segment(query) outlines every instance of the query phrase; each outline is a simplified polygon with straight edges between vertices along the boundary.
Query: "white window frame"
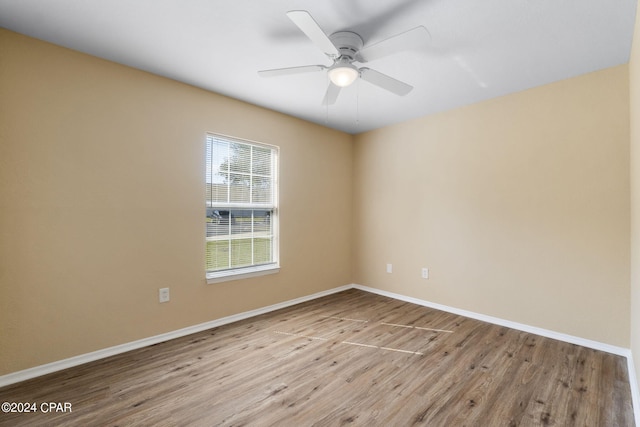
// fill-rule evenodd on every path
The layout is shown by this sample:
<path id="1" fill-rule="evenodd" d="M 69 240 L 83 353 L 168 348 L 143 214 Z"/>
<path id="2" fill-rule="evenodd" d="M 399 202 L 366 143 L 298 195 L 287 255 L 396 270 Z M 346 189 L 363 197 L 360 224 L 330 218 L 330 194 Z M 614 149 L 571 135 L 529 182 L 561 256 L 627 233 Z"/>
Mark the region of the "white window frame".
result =
<path id="1" fill-rule="evenodd" d="M 213 138 L 227 141 L 231 143 L 236 143 L 270 149 L 273 156 L 272 163 L 273 184 L 272 193 L 272 203 L 265 209 L 264 205 L 257 204 L 237 203 L 217 203 L 214 207 L 222 207 L 226 210 L 271 210 L 270 218 L 272 230 L 272 262 L 265 264 L 260 264 L 215 271 L 206 270 L 206 279 L 208 284 L 248 278 L 270 274 L 278 273 L 280 268 L 279 259 L 279 230 L 278 197 L 279 184 L 278 180 L 279 174 L 279 147 L 272 145 L 220 134 L 208 132 L 205 139 L 205 154 L 206 152 L 209 138 Z M 206 251 L 206 243 L 210 240 L 205 232 L 205 253 Z M 205 205 L 209 204 L 207 196 L 205 196 Z M 209 177 L 205 176 L 205 186 Z M 213 208 L 214 206 L 207 206 L 207 208 Z M 231 221 L 231 215 L 228 220 Z"/>

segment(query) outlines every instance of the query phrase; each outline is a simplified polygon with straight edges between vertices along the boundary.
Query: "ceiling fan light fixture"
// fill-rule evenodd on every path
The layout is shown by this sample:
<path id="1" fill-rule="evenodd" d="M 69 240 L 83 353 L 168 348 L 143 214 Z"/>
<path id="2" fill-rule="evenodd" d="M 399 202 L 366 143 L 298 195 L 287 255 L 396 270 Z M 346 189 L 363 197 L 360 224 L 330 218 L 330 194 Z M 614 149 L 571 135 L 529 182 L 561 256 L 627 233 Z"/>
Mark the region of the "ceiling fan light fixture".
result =
<path id="1" fill-rule="evenodd" d="M 359 75 L 359 71 L 356 67 L 352 65 L 347 63 L 343 63 L 331 68 L 328 72 L 331 82 L 335 85 L 339 87 L 346 87 L 350 85 L 357 79 Z"/>

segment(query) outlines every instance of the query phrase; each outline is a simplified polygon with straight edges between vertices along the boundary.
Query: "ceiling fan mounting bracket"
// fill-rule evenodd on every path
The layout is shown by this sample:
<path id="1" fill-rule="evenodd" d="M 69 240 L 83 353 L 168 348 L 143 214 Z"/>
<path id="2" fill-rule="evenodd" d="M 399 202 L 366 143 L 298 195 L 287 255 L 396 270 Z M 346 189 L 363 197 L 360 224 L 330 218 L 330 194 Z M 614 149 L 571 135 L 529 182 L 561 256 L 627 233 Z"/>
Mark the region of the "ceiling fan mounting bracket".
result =
<path id="1" fill-rule="evenodd" d="M 364 45 L 362 38 L 357 34 L 353 32 L 345 31 L 337 32 L 329 36 L 329 38 L 339 51 L 341 56 L 345 56 L 353 60 L 358 52 Z"/>

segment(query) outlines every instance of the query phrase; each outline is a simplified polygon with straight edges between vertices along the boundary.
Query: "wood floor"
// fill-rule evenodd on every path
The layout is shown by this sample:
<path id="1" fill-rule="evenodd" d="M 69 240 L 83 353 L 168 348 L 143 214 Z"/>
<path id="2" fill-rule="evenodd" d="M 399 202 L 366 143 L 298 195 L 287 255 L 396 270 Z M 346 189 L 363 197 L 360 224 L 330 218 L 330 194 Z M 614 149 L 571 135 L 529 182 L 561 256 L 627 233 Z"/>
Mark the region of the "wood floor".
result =
<path id="1" fill-rule="evenodd" d="M 0 425 L 21 426 L 46 425 L 83 426 L 392 426 L 634 426 L 626 360 L 618 356 L 458 316 L 356 290 L 350 290 L 282 310 L 77 367 L 0 389 L 0 402 L 69 402 L 73 412 L 49 413 L 0 414 Z"/>

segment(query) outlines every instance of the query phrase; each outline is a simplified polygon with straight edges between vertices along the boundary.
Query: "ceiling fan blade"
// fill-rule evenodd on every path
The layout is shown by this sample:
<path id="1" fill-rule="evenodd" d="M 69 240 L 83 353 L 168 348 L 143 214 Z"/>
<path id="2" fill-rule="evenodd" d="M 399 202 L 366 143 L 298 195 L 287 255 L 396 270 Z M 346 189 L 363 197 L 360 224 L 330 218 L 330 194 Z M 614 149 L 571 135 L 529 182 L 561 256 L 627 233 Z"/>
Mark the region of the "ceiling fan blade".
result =
<path id="1" fill-rule="evenodd" d="M 400 96 L 403 96 L 409 93 L 413 88 L 412 86 L 386 75 L 377 71 L 364 67 L 360 69 L 360 77 L 366 81 Z"/>
<path id="2" fill-rule="evenodd" d="M 360 62 L 366 62 L 381 58 L 401 51 L 414 50 L 419 50 L 428 47 L 431 40 L 431 36 L 426 28 L 422 26 L 419 26 L 386 39 L 370 46 L 365 47 L 358 52 L 356 59 Z"/>
<path id="3" fill-rule="evenodd" d="M 323 100 L 322 105 L 332 105 L 336 102 L 341 90 L 341 87 L 337 86 L 330 82 L 326 92 Z"/>
<path id="4" fill-rule="evenodd" d="M 327 67 L 320 65 L 310 65 L 306 66 L 302 66 L 283 68 L 258 71 L 258 74 L 262 77 L 273 77 L 277 76 L 297 74 L 310 72 L 321 71 L 326 69 Z"/>
<path id="5" fill-rule="evenodd" d="M 313 18 L 307 11 L 299 10 L 294 10 L 286 13 L 289 18 L 300 28 L 300 30 L 306 34 L 308 38 L 326 54 L 333 57 L 337 57 L 341 54 L 328 37 Z"/>

